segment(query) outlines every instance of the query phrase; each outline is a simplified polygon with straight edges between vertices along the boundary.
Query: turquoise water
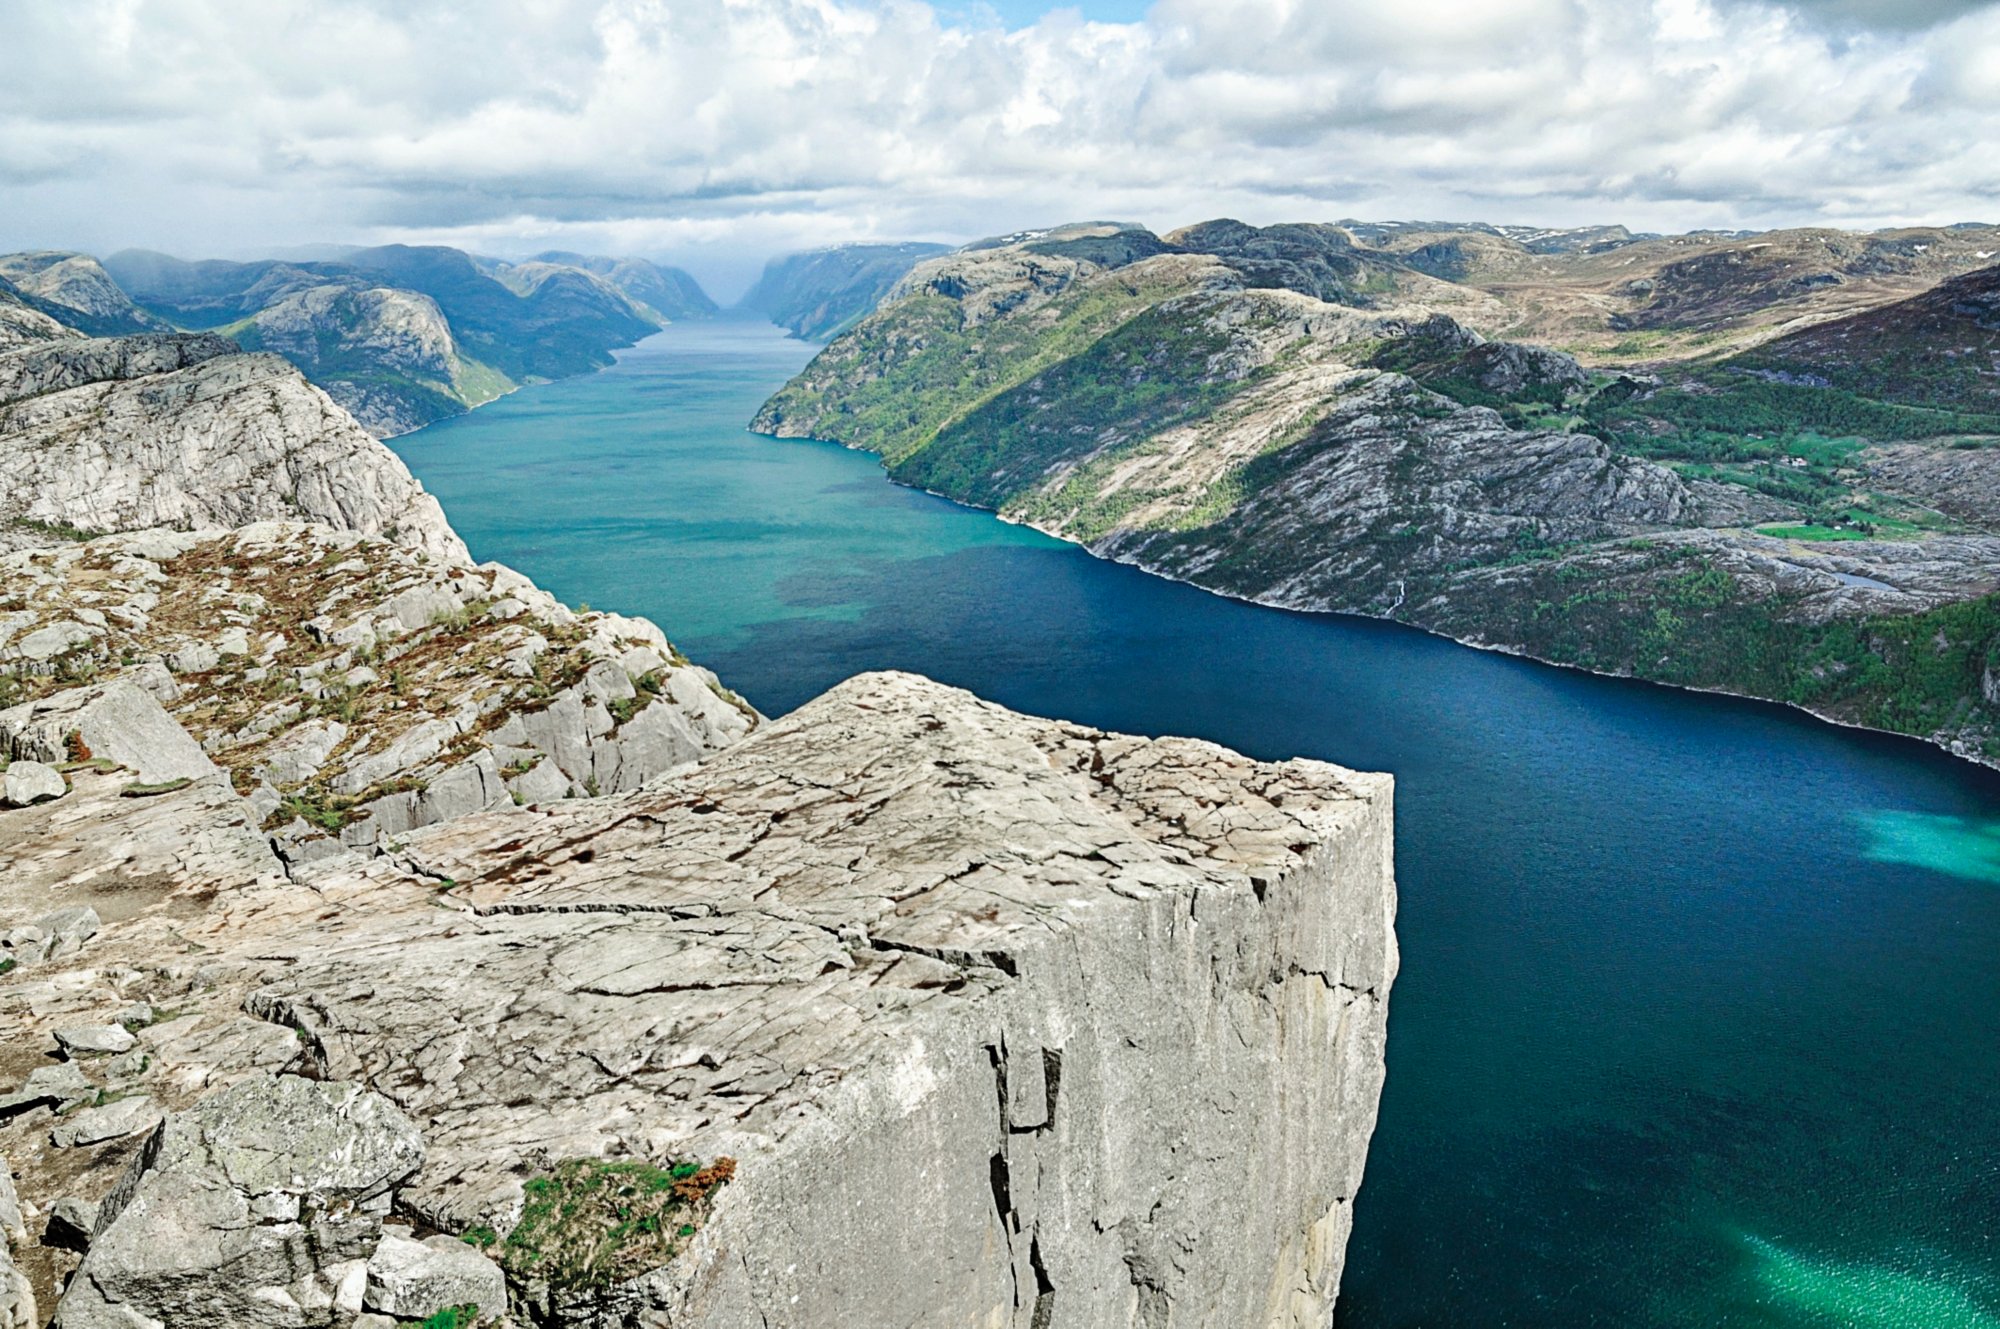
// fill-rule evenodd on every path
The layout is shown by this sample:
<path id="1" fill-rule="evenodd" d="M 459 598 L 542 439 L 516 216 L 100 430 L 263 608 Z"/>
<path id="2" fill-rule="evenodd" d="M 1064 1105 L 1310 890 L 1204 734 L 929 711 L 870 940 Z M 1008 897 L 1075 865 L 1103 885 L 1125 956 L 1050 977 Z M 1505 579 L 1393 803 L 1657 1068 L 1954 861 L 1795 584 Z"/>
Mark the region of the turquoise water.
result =
<path id="1" fill-rule="evenodd" d="M 670 328 L 600 375 L 532 389 L 395 443 L 479 556 L 505 560 L 567 599 L 646 615 L 765 710 L 777 714 L 863 668 L 916 669 L 1019 708 L 1131 731 L 1195 733 L 1265 758 L 1304 754 L 1396 773 L 1403 968 L 1391 1006 L 1390 1072 L 1337 1319 L 1341 1329 L 1618 1326 L 2000 1329 L 2000 778 L 1911 742 L 1837 729 L 1778 708 L 1599 679 L 1469 650 L 1389 624 L 1246 607 L 1103 562 L 1030 532 L 887 483 L 871 459 L 829 445 L 754 438 L 741 426 L 811 350 L 754 324 Z"/>

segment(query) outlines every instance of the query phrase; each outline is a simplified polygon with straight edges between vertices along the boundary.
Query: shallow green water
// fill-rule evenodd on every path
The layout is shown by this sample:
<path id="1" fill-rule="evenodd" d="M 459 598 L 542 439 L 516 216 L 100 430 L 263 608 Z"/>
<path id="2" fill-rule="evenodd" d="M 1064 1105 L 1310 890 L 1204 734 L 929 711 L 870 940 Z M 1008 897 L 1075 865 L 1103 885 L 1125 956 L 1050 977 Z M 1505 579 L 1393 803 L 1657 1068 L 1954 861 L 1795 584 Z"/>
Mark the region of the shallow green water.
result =
<path id="1" fill-rule="evenodd" d="M 1913 743 L 1836 729 L 1777 708 L 1588 677 L 1469 650 L 1388 624 L 1250 608 L 1110 565 L 1027 531 L 887 483 L 870 458 L 824 444 L 762 440 L 741 430 L 763 397 L 811 354 L 767 328 L 725 323 L 670 329 L 600 375 L 529 390 L 396 443 L 477 553 L 513 564 L 565 598 L 647 615 L 764 709 L 779 713 L 862 668 L 914 668 L 1019 708 L 1132 731 L 1195 733 L 1263 757 L 1311 755 L 1396 773 L 1403 968 L 1391 1005 L 1390 1079 L 1358 1214 L 1338 1323 L 1345 1329 L 1481 1326 L 1750 1326 L 1754 1329 L 2000 1329 L 2000 779 Z"/>

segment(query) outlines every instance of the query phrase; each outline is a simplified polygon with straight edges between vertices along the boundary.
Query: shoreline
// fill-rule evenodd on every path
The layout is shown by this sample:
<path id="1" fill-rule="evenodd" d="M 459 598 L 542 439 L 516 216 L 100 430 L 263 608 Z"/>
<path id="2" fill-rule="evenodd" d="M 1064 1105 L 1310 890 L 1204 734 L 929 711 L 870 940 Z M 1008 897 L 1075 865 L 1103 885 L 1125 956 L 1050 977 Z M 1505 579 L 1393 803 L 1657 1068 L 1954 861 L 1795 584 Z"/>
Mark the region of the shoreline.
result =
<path id="1" fill-rule="evenodd" d="M 1985 771 L 2000 772 L 2000 759 L 1957 751 L 1937 738 L 1874 726 L 1823 713 L 1798 703 L 1717 687 L 1672 683 L 1631 674 L 1599 670 L 1569 662 L 1547 659 L 1527 650 L 1497 643 L 1469 640 L 1414 621 L 1352 609 L 1287 604 L 1220 590 L 1158 570 L 1137 559 L 1108 554 L 1046 527 L 896 479 L 874 451 L 833 439 L 769 434 L 746 426 L 746 432 L 780 442 L 804 440 L 827 443 L 876 457 L 885 480 L 902 488 L 917 490 L 970 511 L 980 512 L 1006 524 L 1031 529 L 1102 561 L 1131 568 L 1153 577 L 1235 602 L 1288 612 L 1335 615 L 1405 627 L 1464 648 L 1502 655 L 1547 667 L 1685 693 L 1722 697 L 1781 708 L 1838 728 L 1914 742 Z"/>

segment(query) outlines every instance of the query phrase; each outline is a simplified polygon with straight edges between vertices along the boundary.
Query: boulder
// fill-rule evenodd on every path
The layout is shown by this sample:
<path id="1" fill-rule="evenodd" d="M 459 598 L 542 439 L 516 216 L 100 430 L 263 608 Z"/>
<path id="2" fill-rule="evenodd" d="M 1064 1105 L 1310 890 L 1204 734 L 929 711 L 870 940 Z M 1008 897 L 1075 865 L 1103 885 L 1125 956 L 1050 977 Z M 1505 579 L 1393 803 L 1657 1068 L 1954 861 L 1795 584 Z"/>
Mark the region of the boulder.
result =
<path id="1" fill-rule="evenodd" d="M 88 906 L 73 906 L 53 911 L 25 927 L 12 929 L 0 934 L 0 951 L 20 965 L 36 963 L 46 959 L 62 959 L 79 952 L 87 941 L 97 933 L 101 925 L 98 915 Z"/>
<path id="2" fill-rule="evenodd" d="M 505 1277 L 500 1267 L 460 1239 L 441 1236 L 421 1242 L 386 1233 L 367 1267 L 366 1308 L 405 1319 L 423 1319 L 454 1306 L 477 1305 L 483 1317 L 496 1319 L 505 1313 L 507 1303 Z"/>
<path id="3" fill-rule="evenodd" d="M 122 1053 L 133 1047 L 137 1040 L 131 1032 L 120 1025 L 108 1024 L 66 1028 L 55 1031 L 56 1042 L 66 1056 L 73 1059 L 79 1056 Z"/>
<path id="4" fill-rule="evenodd" d="M 162 1110 L 149 1098 L 142 1094 L 118 1099 L 105 1105 L 65 1116 L 51 1131 L 51 1144 L 63 1148 L 88 1146 L 131 1135 L 154 1127 L 162 1119 Z"/>
<path id="5" fill-rule="evenodd" d="M 21 760 L 10 763 L 0 778 L 0 803 L 8 807 L 19 808 L 62 797 L 69 787 L 62 774 L 52 766 L 32 760 Z"/>
<path id="6" fill-rule="evenodd" d="M 71 1196 L 58 1200 L 51 1208 L 42 1238 L 42 1244 L 79 1253 L 87 1252 L 97 1225 L 99 1205 Z"/>
<path id="7" fill-rule="evenodd" d="M 145 784 L 198 779 L 219 773 L 196 741 L 162 707 L 150 692 L 128 680 L 114 679 L 104 683 L 68 690 L 0 711 L 0 746 L 25 759 L 60 763 L 71 755 L 69 736 L 75 734 L 93 757 L 108 759 L 130 770 Z"/>
<path id="8" fill-rule="evenodd" d="M 387 1100 L 360 1085 L 257 1074 L 165 1120 L 103 1202 L 94 1241 L 57 1309 L 56 1329 L 132 1329 L 137 1325 L 330 1326 L 348 1321 L 354 1308 L 339 1304 L 357 1282 L 355 1265 L 377 1251 L 390 1190 L 421 1167 L 424 1147 L 416 1127 Z"/>
<path id="9" fill-rule="evenodd" d="M 32 1071 L 23 1085 L 14 1092 L 0 1096 L 0 1118 L 45 1105 L 60 1112 L 96 1098 L 99 1090 L 74 1063 L 38 1067 Z"/>

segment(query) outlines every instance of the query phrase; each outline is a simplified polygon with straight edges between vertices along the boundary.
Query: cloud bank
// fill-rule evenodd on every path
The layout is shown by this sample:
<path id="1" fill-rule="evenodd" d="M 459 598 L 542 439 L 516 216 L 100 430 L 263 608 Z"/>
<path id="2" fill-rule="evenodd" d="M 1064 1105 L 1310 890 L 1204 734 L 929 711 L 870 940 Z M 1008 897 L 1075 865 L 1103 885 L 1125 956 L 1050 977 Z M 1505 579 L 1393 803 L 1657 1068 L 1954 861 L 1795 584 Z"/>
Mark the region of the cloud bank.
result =
<path id="1" fill-rule="evenodd" d="M 1441 217 L 1550 224 L 1621 221 L 1636 228 L 2000 220 L 2000 3 L 1651 0 L 1159 0 L 1140 23 L 1093 23 L 1069 8 L 1017 29 L 909 0 L 389 0 L 335 4 L 296 0 L 0 0 L 11 60 L 0 94 L 0 244 L 241 252 L 308 240 L 432 239 L 505 253 L 558 245 L 692 258 L 710 267 L 788 247 L 864 238 L 963 238 L 1079 216 L 1130 218 L 1164 226 L 1223 213 L 1252 220 Z"/>

